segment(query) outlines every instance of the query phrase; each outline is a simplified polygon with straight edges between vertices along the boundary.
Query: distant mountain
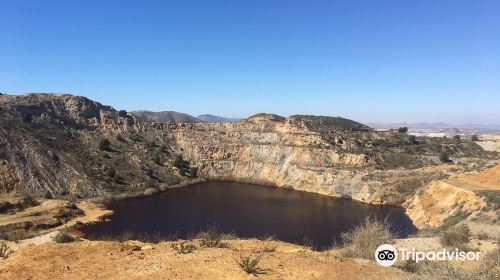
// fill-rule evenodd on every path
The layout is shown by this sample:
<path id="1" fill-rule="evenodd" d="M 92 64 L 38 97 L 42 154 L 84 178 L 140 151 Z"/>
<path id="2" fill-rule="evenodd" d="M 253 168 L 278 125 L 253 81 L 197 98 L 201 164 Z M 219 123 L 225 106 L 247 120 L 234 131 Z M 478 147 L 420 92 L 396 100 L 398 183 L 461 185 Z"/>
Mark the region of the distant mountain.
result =
<path id="1" fill-rule="evenodd" d="M 446 129 L 450 128 L 465 129 L 481 129 L 500 130 L 500 124 L 451 124 L 442 122 L 430 123 L 425 122 L 413 123 L 407 123 L 403 122 L 401 123 L 369 123 L 368 126 L 375 128 L 382 128 L 386 129 L 403 127 L 407 127 L 411 129 Z"/>
<path id="2" fill-rule="evenodd" d="M 135 111 L 129 112 L 139 118 L 150 121 L 166 122 L 181 123 L 199 123 L 204 121 L 190 115 L 173 111 L 151 112 L 153 111 L 138 110 L 140 111 Z"/>
<path id="3" fill-rule="evenodd" d="M 201 115 L 197 116 L 197 118 L 205 122 L 210 122 L 208 123 L 215 122 L 237 122 L 241 120 L 241 118 L 230 118 L 212 115 L 210 114 L 203 114 L 205 115 Z"/>

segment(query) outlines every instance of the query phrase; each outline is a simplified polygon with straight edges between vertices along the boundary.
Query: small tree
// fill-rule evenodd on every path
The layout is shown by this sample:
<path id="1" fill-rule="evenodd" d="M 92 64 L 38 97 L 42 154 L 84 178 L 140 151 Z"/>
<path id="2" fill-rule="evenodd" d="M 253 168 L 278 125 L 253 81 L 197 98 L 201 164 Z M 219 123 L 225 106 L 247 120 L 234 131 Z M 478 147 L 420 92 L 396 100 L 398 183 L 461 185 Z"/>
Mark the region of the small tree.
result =
<path id="1" fill-rule="evenodd" d="M 99 145 L 99 149 L 105 151 L 110 151 L 111 149 L 111 143 L 109 139 L 105 138 L 101 140 L 100 139 Z"/>
<path id="2" fill-rule="evenodd" d="M 127 115 L 127 111 L 123 110 L 120 110 L 118 113 L 120 117 L 126 117 Z"/>
<path id="3" fill-rule="evenodd" d="M 400 127 L 398 130 L 399 133 L 407 133 L 408 132 L 408 128 L 406 127 Z"/>
<path id="4" fill-rule="evenodd" d="M 461 139 L 460 135 L 455 135 L 453 138 L 453 140 L 460 140 Z"/>
<path id="5" fill-rule="evenodd" d="M 479 139 L 478 135 L 474 134 L 473 136 L 472 134 L 471 140 L 474 141 L 479 141 Z"/>
<path id="6" fill-rule="evenodd" d="M 448 163 L 452 161 L 450 159 L 448 153 L 444 152 L 442 154 L 441 152 L 440 158 L 439 156 L 440 161 L 444 163 Z"/>

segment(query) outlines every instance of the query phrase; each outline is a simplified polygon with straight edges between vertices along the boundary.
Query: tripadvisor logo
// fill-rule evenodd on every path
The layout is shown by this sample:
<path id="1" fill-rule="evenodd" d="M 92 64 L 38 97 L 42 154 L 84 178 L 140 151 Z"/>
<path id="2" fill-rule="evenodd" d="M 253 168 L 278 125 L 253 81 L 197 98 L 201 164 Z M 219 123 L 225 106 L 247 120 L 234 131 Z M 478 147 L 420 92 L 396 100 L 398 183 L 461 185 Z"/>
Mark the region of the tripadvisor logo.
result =
<path id="1" fill-rule="evenodd" d="M 392 245 L 387 244 L 383 244 L 376 249 L 375 254 L 375 259 L 378 264 L 385 267 L 392 266 L 397 260 L 397 252 L 396 248 Z"/>
<path id="2" fill-rule="evenodd" d="M 454 260 L 465 261 L 478 261 L 480 257 L 481 252 L 477 251 L 478 252 L 468 251 L 470 252 L 459 251 L 458 249 L 452 250 L 443 249 L 439 251 L 432 251 L 424 252 L 413 249 L 400 248 L 399 251 L 400 259 L 404 261 L 413 261 L 417 262 L 426 260 L 433 261 L 443 261 L 447 260 L 450 261 Z M 398 250 L 392 245 L 387 244 L 383 244 L 378 247 L 375 252 L 375 259 L 378 264 L 386 267 L 391 266 L 397 261 L 398 257 Z"/>

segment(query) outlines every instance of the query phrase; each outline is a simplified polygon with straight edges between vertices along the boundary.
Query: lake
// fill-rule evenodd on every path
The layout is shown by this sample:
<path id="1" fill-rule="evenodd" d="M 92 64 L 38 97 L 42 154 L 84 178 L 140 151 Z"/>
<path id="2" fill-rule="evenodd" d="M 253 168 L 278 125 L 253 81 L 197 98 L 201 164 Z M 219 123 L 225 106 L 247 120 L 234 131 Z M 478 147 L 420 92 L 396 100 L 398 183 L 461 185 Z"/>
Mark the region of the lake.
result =
<path id="1" fill-rule="evenodd" d="M 282 188 L 268 187 L 244 183 L 211 181 L 183 188 L 172 189 L 157 195 L 140 198 L 110 202 L 107 207 L 114 211 L 109 221 L 84 226 L 81 230 L 91 239 L 97 236 L 109 236 L 118 235 L 124 232 L 147 233 L 158 233 L 165 236 L 171 236 L 175 234 L 181 239 L 215 224 L 221 232 L 229 233 L 233 232 L 240 237 L 256 237 L 273 236 L 278 240 L 301 244 L 306 237 L 315 247 L 326 247 L 339 240 L 341 233 L 352 229 L 370 215 L 380 219 L 386 219 L 393 227 L 393 231 L 400 237 L 416 232 L 416 228 L 402 208 L 390 206 L 375 206 L 348 199 L 335 198 L 323 195 Z"/>

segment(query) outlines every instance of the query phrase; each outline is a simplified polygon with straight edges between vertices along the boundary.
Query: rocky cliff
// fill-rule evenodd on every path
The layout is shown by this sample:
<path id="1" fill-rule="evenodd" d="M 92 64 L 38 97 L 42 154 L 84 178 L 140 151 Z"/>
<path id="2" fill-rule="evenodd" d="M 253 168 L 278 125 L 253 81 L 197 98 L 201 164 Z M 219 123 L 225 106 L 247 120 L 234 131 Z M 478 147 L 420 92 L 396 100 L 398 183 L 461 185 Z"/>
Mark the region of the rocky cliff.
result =
<path id="1" fill-rule="evenodd" d="M 433 168 L 440 165 L 439 155 L 447 152 L 455 163 L 461 163 L 458 169 L 479 169 L 488 161 L 497 158 L 496 153 L 487 153 L 472 141 L 416 137 L 395 131 L 377 132 L 359 123 L 342 118 L 298 115 L 286 118 L 269 114 L 260 114 L 235 123 L 171 123 L 144 121 L 122 111 L 118 112 L 112 108 L 82 97 L 67 95 L 31 94 L 19 96 L 0 96 L 0 193 L 14 192 L 41 195 L 90 197 L 141 190 L 175 184 L 195 175 L 212 179 L 239 180 L 351 198 L 367 202 L 401 204 L 419 188 L 432 179 L 445 177 L 454 172 L 450 169 Z M 187 172 L 175 164 L 174 158 L 181 154 L 188 162 L 186 168 L 198 172 Z"/>

